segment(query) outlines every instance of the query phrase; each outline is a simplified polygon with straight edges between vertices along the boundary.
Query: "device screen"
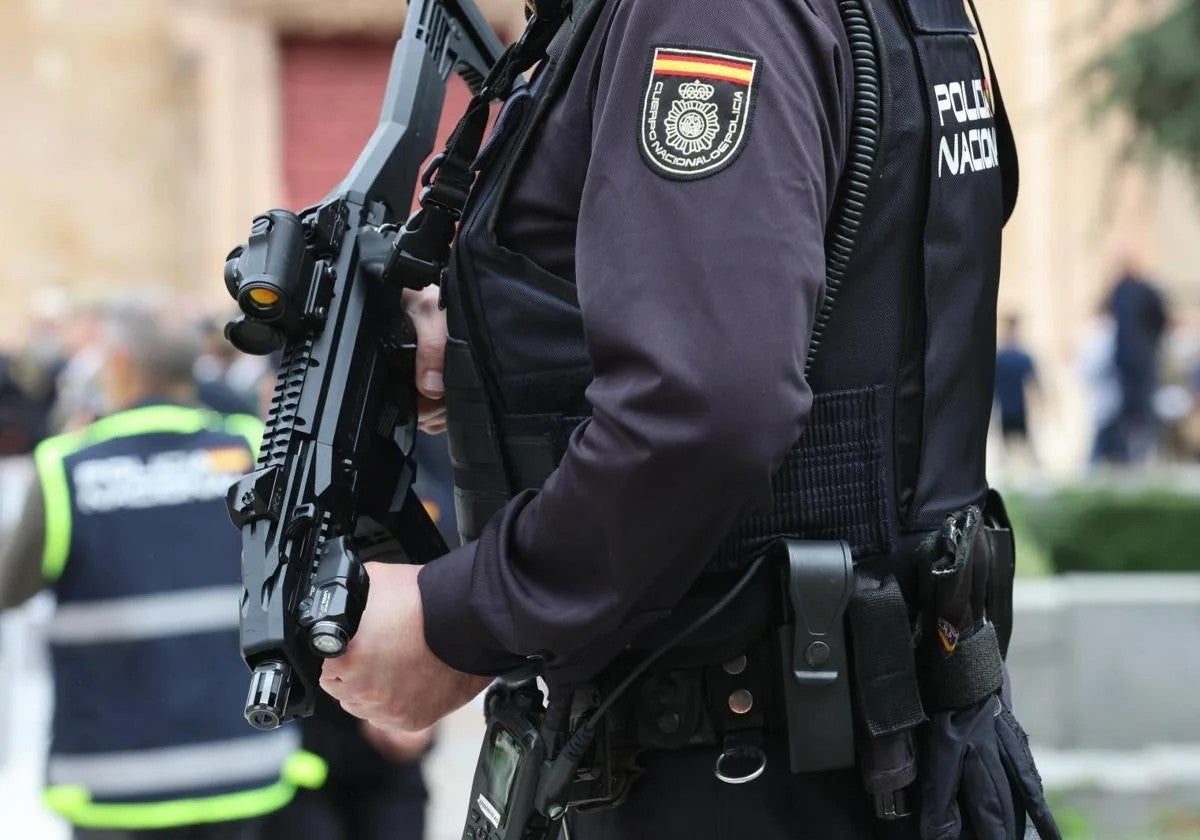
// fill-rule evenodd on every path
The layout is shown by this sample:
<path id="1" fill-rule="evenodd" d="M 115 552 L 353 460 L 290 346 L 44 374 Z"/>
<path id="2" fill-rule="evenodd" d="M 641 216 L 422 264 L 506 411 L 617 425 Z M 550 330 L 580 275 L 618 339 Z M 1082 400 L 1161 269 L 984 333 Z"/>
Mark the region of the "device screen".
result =
<path id="1" fill-rule="evenodd" d="M 517 741 L 508 731 L 501 727 L 496 727 L 490 750 L 490 767 L 487 776 L 486 798 L 496 811 L 486 815 L 498 827 L 503 821 L 516 772 L 522 751 Z"/>

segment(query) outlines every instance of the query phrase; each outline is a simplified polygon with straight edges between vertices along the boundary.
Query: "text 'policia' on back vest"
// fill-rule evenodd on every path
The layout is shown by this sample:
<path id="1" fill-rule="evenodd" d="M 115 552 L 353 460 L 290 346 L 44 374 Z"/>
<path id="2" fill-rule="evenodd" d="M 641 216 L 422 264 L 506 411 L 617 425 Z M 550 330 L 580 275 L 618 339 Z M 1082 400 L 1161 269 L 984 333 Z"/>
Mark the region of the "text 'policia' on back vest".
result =
<path id="1" fill-rule="evenodd" d="M 292 798 L 297 784 L 320 786 L 324 771 L 319 758 L 299 752 L 299 732 L 247 733 L 241 713 L 247 673 L 237 653 L 240 547 L 236 531 L 229 527 L 223 500 L 229 486 L 249 468 L 262 434 L 261 422 L 249 416 L 227 416 L 170 404 L 151 404 L 114 414 L 77 433 L 50 438 L 36 448 L 35 459 L 45 499 L 46 527 L 43 570 L 58 599 L 50 632 L 55 701 L 45 803 L 77 826 L 130 830 L 245 819 L 279 809 Z"/>
<path id="2" fill-rule="evenodd" d="M 904 534 L 936 529 L 948 514 L 985 499 L 984 450 L 992 397 L 1001 230 L 1015 202 L 1017 179 L 1015 147 L 994 76 L 983 65 L 973 23 L 961 0 L 839 0 L 855 74 L 849 153 L 826 236 L 828 292 L 815 321 L 808 376 L 815 398 L 805 432 L 774 479 L 774 506 L 744 518 L 713 558 L 712 569 L 737 567 L 761 545 L 780 537 L 847 540 L 858 558 L 892 551 Z M 574 286 L 497 243 L 496 226 L 518 161 L 571 72 L 602 0 L 595 0 L 575 23 L 576 32 L 527 89 L 511 96 L 479 163 L 479 173 L 458 234 L 445 292 L 450 328 L 446 374 L 451 456 L 454 462 L 460 531 L 472 539 L 509 497 L 526 488 L 540 487 L 564 452 L 569 433 L 589 411 L 584 392 L 591 377 Z"/>

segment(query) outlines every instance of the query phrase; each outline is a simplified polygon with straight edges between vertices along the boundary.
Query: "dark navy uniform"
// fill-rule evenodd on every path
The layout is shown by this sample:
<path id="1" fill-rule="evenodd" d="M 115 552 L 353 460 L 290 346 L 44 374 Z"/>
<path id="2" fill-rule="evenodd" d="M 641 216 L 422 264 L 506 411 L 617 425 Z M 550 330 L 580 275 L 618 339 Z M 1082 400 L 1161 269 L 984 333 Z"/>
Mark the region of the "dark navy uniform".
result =
<path id="1" fill-rule="evenodd" d="M 907 595 L 914 591 L 911 551 L 957 510 L 985 504 L 984 443 L 991 400 L 1000 232 L 1015 197 L 1015 155 L 961 0 L 764 0 L 749 5 L 701 0 L 600 0 L 582 5 L 529 86 L 512 95 L 481 155 L 444 290 L 449 320 L 446 380 L 461 529 L 472 541 L 426 567 L 420 577 L 428 643 L 438 656 L 461 671 L 496 675 L 535 661 L 551 683 L 612 685 L 611 675 L 716 599 L 764 548 L 780 537 L 845 541 L 861 569 L 897 575 Z M 678 716 L 650 718 L 660 744 L 641 739 L 643 775 L 620 808 L 571 819 L 572 837 L 855 837 L 916 830 L 911 821 L 880 823 L 854 769 L 792 776 L 775 716 L 768 710 L 765 775 L 738 787 L 714 779 L 709 734 L 658 749 L 681 726 Z M 776 619 L 769 582 L 759 582 L 722 618 L 688 641 L 690 667 L 711 667 L 737 679 Z M 919 704 L 899 728 L 923 720 Z"/>
<path id="2" fill-rule="evenodd" d="M 554 406 L 564 395 L 540 393 L 536 380 L 523 390 L 530 414 L 557 409 L 592 416 L 575 431 L 560 465 L 543 488 L 520 494 L 489 526 L 481 539 L 432 564 L 421 576 L 431 646 L 448 663 L 467 670 L 500 672 L 538 654 L 557 668 L 593 671 L 677 602 L 745 508 L 770 502 L 772 472 L 798 437 L 813 397 L 801 370 L 825 274 L 824 227 L 845 155 L 850 79 L 845 37 L 834 2 L 766 2 L 738 15 L 710 0 L 665 3 L 625 0 L 605 4 L 577 67 L 549 112 L 499 210 L 495 233 L 502 253 L 533 264 L 546 309 L 578 292 L 577 321 L 544 342 L 556 369 L 577 368 L 569 406 Z M 744 135 L 722 169 L 704 178 L 676 181 L 645 161 L 639 142 L 641 116 L 655 49 L 660 45 L 687 45 L 755 57 Z M 508 104 L 508 120 L 531 107 L 524 97 Z M 460 251 L 476 233 L 469 217 L 459 235 Z M 451 323 L 452 340 L 467 331 Z"/>

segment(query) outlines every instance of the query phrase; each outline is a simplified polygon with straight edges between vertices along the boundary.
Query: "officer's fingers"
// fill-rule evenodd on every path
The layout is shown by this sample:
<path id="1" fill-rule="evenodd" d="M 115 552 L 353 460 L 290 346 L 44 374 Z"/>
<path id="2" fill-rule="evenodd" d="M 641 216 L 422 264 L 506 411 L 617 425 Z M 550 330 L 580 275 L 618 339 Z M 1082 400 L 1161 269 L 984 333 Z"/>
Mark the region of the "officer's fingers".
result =
<path id="1" fill-rule="evenodd" d="M 394 761 L 405 763 L 414 761 L 422 756 L 432 741 L 433 727 L 413 732 L 379 725 L 373 722 L 364 722 L 361 731 L 366 740 L 379 752 Z"/>
<path id="2" fill-rule="evenodd" d="M 1029 816 L 1041 840 L 1061 840 L 1062 835 L 1048 806 L 1040 777 L 1028 745 L 1028 739 L 1020 725 L 1007 708 L 1003 708 L 995 719 L 997 732 L 1000 743 L 1000 757 L 1019 804 Z"/>
<path id="3" fill-rule="evenodd" d="M 323 668 L 319 680 L 320 688 L 335 699 L 340 701 L 348 694 L 348 686 L 334 670 L 330 668 L 330 664 L 328 661 Z"/>
<path id="4" fill-rule="evenodd" d="M 413 324 L 417 337 L 416 370 L 416 385 L 421 394 L 435 400 L 444 397 L 443 371 L 447 331 L 445 313 L 437 305 L 438 289 L 432 286 L 419 292 L 408 291 L 404 294 L 405 309 Z"/>
<path id="5" fill-rule="evenodd" d="M 446 424 L 446 407 L 443 400 L 434 400 L 418 394 L 417 404 L 418 414 L 418 426 L 420 430 L 428 434 L 438 434 L 445 430 Z"/>
<path id="6" fill-rule="evenodd" d="M 340 701 L 352 700 L 361 702 L 374 700 L 371 684 L 369 668 L 360 667 L 354 646 L 354 640 L 351 640 L 351 646 L 342 657 L 324 660 L 319 682 L 322 689 L 331 696 Z"/>
<path id="7" fill-rule="evenodd" d="M 447 420 L 444 413 L 437 418 L 426 422 L 422 422 L 419 427 L 425 433 L 429 435 L 439 435 L 446 431 L 447 427 Z"/>
<path id="8" fill-rule="evenodd" d="M 365 721 L 371 716 L 373 710 L 371 706 L 359 703 L 352 700 L 343 700 L 339 699 L 339 703 L 344 711 L 356 718 Z"/>
<path id="9" fill-rule="evenodd" d="M 431 399 L 422 395 L 418 395 L 417 403 L 418 417 L 419 422 L 423 423 L 436 420 L 445 415 L 446 409 L 444 401 Z"/>
<path id="10" fill-rule="evenodd" d="M 961 766 L 958 761 L 944 761 L 933 763 L 926 763 L 921 786 L 920 836 L 925 840 L 959 840 L 962 834 L 963 825 L 958 799 Z"/>
<path id="11" fill-rule="evenodd" d="M 969 745 L 964 757 L 959 798 L 975 836 L 983 840 L 1005 840 L 1016 836 L 1016 818 L 1008 778 L 994 744 Z"/>

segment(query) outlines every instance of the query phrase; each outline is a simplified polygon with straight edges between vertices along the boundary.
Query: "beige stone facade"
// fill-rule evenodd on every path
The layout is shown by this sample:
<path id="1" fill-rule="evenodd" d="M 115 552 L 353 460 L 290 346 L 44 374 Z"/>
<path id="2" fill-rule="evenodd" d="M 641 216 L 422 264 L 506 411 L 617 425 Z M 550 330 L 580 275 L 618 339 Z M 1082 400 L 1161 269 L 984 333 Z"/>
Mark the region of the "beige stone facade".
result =
<path id="1" fill-rule="evenodd" d="M 147 288 L 178 294 L 185 314 L 226 304 L 220 272 L 226 251 L 245 236 L 252 215 L 282 202 L 281 170 L 279 38 L 288 35 L 396 37 L 402 26 L 406 4 L 400 0 L 173 0 L 5 0 L 0 8 L 0 252 L 6 255 L 0 270 L 0 344 L 20 342 L 33 313 Z M 512 33 L 522 19 L 520 2 L 488 0 L 484 3 L 502 30 Z"/>
<path id="2" fill-rule="evenodd" d="M 142 288 L 170 289 L 187 313 L 224 304 L 220 265 L 227 249 L 243 237 L 251 215 L 281 201 L 279 38 L 285 34 L 395 34 L 406 4 L 397 0 L 8 0 L 0 4 L 0 255 L 0 334 L 10 343 L 23 333 L 32 312 L 64 299 L 79 301 Z M 1120 126 L 1089 123 L 1078 70 L 1098 46 L 1132 21 L 1153 13 L 1162 0 L 980 0 L 1023 156 L 1021 202 L 1007 233 L 1001 310 L 1021 313 L 1056 398 L 1049 422 L 1053 461 L 1074 462 L 1076 445 L 1065 431 L 1081 423 L 1082 399 L 1074 384 L 1073 359 L 1087 319 L 1101 295 L 1119 253 L 1133 253 L 1165 283 L 1184 314 L 1200 312 L 1200 212 L 1191 183 L 1176 172 L 1155 173 L 1119 167 Z M 520 18 L 520 0 L 496 0 L 511 30 Z"/>

